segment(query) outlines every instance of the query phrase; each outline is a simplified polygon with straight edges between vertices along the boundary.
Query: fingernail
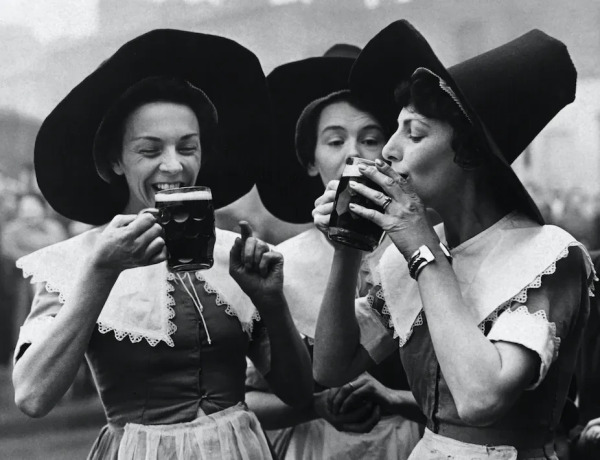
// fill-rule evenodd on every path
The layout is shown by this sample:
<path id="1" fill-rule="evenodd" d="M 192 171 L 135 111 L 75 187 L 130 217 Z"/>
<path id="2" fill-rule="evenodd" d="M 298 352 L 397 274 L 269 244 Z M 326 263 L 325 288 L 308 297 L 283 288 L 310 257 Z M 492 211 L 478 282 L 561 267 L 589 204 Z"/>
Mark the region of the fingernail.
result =
<path id="1" fill-rule="evenodd" d="M 356 183 L 354 181 L 350 181 L 349 184 L 350 188 L 356 188 Z"/>
<path id="2" fill-rule="evenodd" d="M 380 159 L 376 159 L 375 161 L 376 165 L 381 167 L 384 166 L 385 163 L 381 160 Z"/>
<path id="3" fill-rule="evenodd" d="M 367 166 L 364 164 L 359 164 L 358 167 L 359 170 L 362 171 L 366 170 Z"/>
<path id="4" fill-rule="evenodd" d="M 351 209 L 355 209 L 356 205 L 352 203 L 350 205 L 349 203 L 349 208 Z"/>

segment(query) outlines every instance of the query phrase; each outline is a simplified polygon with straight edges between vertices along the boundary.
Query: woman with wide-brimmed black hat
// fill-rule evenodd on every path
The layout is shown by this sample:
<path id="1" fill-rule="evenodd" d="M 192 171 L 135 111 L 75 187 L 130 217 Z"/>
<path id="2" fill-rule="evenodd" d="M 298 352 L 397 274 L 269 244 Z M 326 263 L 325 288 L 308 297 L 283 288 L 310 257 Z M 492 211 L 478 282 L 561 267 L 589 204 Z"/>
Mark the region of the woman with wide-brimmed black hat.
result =
<path id="1" fill-rule="evenodd" d="M 348 91 L 348 76 L 355 58 L 325 55 L 288 63 L 273 70 L 267 77 L 274 115 L 275 147 L 269 151 L 271 157 L 265 163 L 265 171 L 256 185 L 266 208 L 278 218 L 297 223 L 313 222 L 311 213 L 314 202 L 329 181 L 341 177 L 347 158 L 358 157 L 373 160 L 381 158 L 381 150 L 389 136 L 390 131 L 374 110 L 366 107 Z M 422 419 L 396 354 L 364 374 L 345 388 L 316 388 L 312 406 L 302 409 L 291 409 L 282 403 L 254 373 L 249 372 L 248 387 L 254 390 L 247 394 L 248 407 L 254 411 L 265 428 L 274 429 L 267 433 L 280 457 L 286 459 L 357 458 L 391 458 L 406 459 L 419 439 L 419 425 L 405 416 Z M 311 349 L 319 309 L 333 255 L 333 248 L 324 235 L 314 227 L 280 244 L 274 248 L 284 256 L 284 291 L 295 323 Z M 359 277 L 359 295 L 365 295 L 370 287 L 371 269 L 391 241 L 385 240 L 375 252 L 365 255 Z"/>
<path id="2" fill-rule="evenodd" d="M 457 458 L 522 459 L 554 458 L 553 434 L 563 407 L 589 305 L 588 291 L 594 273 L 587 252 L 570 234 L 547 224 L 509 165 L 559 110 L 574 99 L 576 73 L 564 44 L 536 29 L 500 47 L 446 70 L 424 39 L 407 21 L 396 21 L 376 35 L 363 50 L 351 72 L 350 88 L 366 99 L 388 105 L 398 118 L 398 129 L 383 149 L 384 162 L 363 169 L 362 173 L 383 187 L 383 193 L 355 183 L 353 189 L 381 206 L 384 212 L 353 206 L 353 212 L 380 225 L 394 242 L 382 257 L 370 295 L 355 302 L 354 289 L 361 254 L 347 247 L 336 247 L 332 270 L 317 324 L 314 363 L 316 380 L 327 385 L 341 385 L 398 348 L 413 392 L 428 420 L 425 435 L 411 455 L 411 459 Z M 327 228 L 336 183 L 330 183 L 327 192 L 315 202 L 315 223 L 322 228 Z M 433 228 L 426 218 L 426 207 L 435 209 L 444 223 Z M 355 308 L 374 319 L 368 329 L 355 318 Z"/>
<path id="3" fill-rule="evenodd" d="M 85 354 L 92 368 L 108 420 L 88 458 L 108 459 L 223 458 L 271 458 L 269 446 L 256 418 L 244 405 L 245 356 L 249 356 L 276 392 L 289 405 L 305 405 L 312 394 L 310 358 L 295 329 L 282 293 L 282 257 L 251 236 L 251 230 L 242 222 L 242 236 L 217 229 L 213 268 L 200 272 L 173 273 L 168 270 L 162 230 L 152 213 L 140 212 L 153 206 L 156 191 L 200 184 L 210 186 L 215 207 L 223 207 L 250 190 L 256 178 L 261 153 L 267 147 L 269 115 L 265 78 L 257 58 L 241 45 L 222 37 L 172 30 L 156 30 L 128 42 L 81 83 L 48 115 L 36 139 L 35 162 L 40 189 L 53 207 L 67 217 L 100 227 L 20 259 L 18 264 L 35 285 L 36 293 L 31 313 L 22 328 L 15 355 L 14 379 L 17 404 L 27 415 L 44 416 L 67 390 Z"/>

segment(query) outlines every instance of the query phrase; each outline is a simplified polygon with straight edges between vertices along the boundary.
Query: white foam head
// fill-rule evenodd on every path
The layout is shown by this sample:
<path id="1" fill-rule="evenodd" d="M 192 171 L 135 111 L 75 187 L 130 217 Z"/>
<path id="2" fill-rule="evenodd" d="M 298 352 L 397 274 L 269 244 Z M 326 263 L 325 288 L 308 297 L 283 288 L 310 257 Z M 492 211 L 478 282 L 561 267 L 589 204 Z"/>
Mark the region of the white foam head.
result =
<path id="1" fill-rule="evenodd" d="M 155 200 L 158 204 L 158 202 L 165 202 L 188 201 L 203 201 L 212 200 L 212 194 L 210 190 L 194 190 L 185 192 L 160 193 L 160 192 L 155 195 Z"/>

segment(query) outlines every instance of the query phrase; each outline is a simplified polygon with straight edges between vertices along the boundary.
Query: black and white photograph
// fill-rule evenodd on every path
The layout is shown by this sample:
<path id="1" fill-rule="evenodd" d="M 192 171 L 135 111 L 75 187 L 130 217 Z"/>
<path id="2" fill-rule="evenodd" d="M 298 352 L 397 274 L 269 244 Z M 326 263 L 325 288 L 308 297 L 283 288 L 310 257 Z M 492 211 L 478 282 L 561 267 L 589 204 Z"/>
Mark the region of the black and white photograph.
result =
<path id="1" fill-rule="evenodd" d="M 600 4 L 593 0 L 2 0 L 0 7 L 0 460 L 600 460 L 600 300 L 600 158 Z"/>

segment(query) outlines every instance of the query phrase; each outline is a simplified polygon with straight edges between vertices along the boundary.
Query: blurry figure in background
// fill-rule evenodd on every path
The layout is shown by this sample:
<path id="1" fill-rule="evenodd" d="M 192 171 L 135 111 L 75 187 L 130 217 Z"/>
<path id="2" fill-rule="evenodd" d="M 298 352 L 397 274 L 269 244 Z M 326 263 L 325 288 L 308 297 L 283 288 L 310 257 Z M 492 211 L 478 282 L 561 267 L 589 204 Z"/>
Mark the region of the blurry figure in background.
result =
<path id="1" fill-rule="evenodd" d="M 347 158 L 356 156 L 372 160 L 379 158 L 390 131 L 374 114 L 355 99 L 347 89 L 347 78 L 354 59 L 346 57 L 328 56 L 305 59 L 280 66 L 267 77 L 276 121 L 276 148 L 266 165 L 268 169 L 257 187 L 265 205 L 272 214 L 288 222 L 309 222 L 314 201 L 324 191 L 326 183 L 340 178 Z M 311 407 L 301 410 L 290 408 L 273 395 L 253 369 L 249 366 L 247 402 L 268 432 L 280 459 L 406 459 L 420 438 L 418 424 L 404 417 L 425 421 L 410 391 L 398 356 L 394 355 L 347 385 L 339 388 L 317 387 Z M 296 325 L 311 351 L 319 308 L 333 257 L 333 246 L 320 231 L 312 225 L 309 230 L 276 246 L 276 250 L 284 255 L 284 291 Z M 372 271 L 389 242 L 386 238 L 374 252 L 364 254 L 357 295 L 365 295 L 372 284 Z"/>
<path id="2" fill-rule="evenodd" d="M 578 358 L 576 373 L 576 381 L 579 416 L 579 425 L 571 431 L 571 460 L 596 460 L 600 458 L 600 297 L 597 283 L 596 296 L 590 299 L 590 313 L 584 329 L 582 343 Z M 600 251 L 592 251 L 591 256 L 596 270 L 600 271 Z"/>
<path id="3" fill-rule="evenodd" d="M 46 202 L 41 195 L 34 193 L 26 193 L 17 197 L 16 204 L 16 214 L 13 220 L 7 223 L 2 230 L 1 241 L 2 254 L 7 262 L 7 269 L 6 278 L 11 281 L 7 284 L 12 300 L 12 317 L 10 322 L 13 326 L 11 333 L 11 345 L 15 346 L 19 328 L 23 323 L 30 309 L 33 295 L 29 281 L 23 278 L 21 271 L 15 267 L 15 261 L 21 257 L 45 247 L 61 241 L 68 237 L 67 233 L 62 225 L 51 216 Z"/>

